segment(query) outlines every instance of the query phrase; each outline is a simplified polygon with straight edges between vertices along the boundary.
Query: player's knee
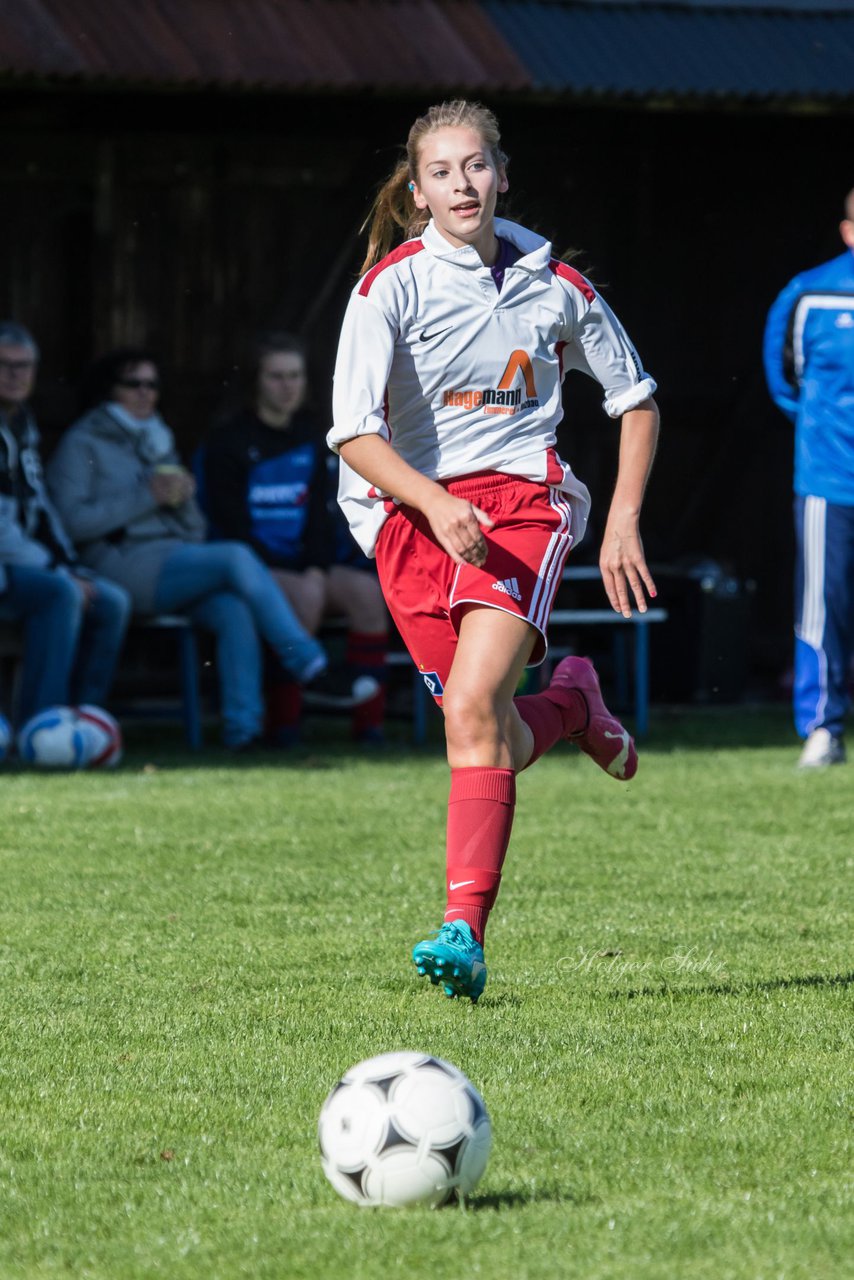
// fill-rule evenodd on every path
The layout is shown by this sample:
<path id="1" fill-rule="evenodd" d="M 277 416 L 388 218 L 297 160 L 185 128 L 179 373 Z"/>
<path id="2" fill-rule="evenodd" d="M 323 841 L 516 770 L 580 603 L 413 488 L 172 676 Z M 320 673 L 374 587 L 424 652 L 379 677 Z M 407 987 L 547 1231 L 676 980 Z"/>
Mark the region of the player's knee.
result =
<path id="1" fill-rule="evenodd" d="M 490 701 L 471 689 L 446 688 L 443 700 L 446 739 L 449 745 L 462 749 L 496 741 L 500 736 L 499 715 Z"/>

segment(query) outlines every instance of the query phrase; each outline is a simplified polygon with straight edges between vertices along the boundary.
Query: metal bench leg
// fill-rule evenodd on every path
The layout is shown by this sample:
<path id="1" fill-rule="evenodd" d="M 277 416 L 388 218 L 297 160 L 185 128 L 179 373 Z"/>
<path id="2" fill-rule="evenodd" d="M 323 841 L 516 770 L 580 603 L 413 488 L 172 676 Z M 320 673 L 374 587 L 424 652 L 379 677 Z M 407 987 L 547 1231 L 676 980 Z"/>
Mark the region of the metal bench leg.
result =
<path id="1" fill-rule="evenodd" d="M 199 750 L 201 743 L 201 727 L 198 656 L 196 639 L 192 626 L 179 630 L 179 648 L 182 690 L 182 710 L 187 744 L 194 751 Z"/>
<path id="2" fill-rule="evenodd" d="M 613 645 L 614 661 L 614 677 L 616 702 L 618 706 L 624 708 L 628 706 L 630 701 L 628 661 L 625 628 L 617 625 L 614 629 Z"/>
<path id="3" fill-rule="evenodd" d="M 635 705 L 636 737 L 641 738 L 645 737 L 648 731 L 649 673 L 649 629 L 647 624 L 635 622 Z"/>

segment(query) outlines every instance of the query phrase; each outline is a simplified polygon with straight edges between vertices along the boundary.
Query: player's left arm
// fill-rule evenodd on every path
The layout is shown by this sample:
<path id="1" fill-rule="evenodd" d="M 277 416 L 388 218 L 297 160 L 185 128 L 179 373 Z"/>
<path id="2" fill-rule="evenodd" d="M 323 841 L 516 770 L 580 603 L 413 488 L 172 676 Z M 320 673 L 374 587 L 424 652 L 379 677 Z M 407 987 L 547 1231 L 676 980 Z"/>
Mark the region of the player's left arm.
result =
<path id="1" fill-rule="evenodd" d="M 657 593 L 654 581 L 647 565 L 640 533 L 639 520 L 643 498 L 655 453 L 659 429 L 659 413 L 655 401 L 650 397 L 622 416 L 617 480 L 609 510 L 599 561 L 605 590 L 613 609 L 625 617 L 631 617 L 633 596 L 640 613 L 647 611 L 646 593 L 653 599 Z"/>
<path id="2" fill-rule="evenodd" d="M 646 562 L 639 527 L 640 511 L 655 452 L 659 429 L 659 412 L 653 397 L 657 383 L 644 369 L 637 352 L 618 319 L 587 280 L 567 294 L 566 334 L 572 338 L 568 351 L 571 365 L 598 380 L 605 392 L 604 409 L 611 418 L 621 418 L 618 476 L 608 514 L 599 563 L 606 593 L 613 609 L 627 618 L 632 614 L 632 596 L 640 613 L 647 611 L 647 595 L 654 597 L 657 590 Z"/>

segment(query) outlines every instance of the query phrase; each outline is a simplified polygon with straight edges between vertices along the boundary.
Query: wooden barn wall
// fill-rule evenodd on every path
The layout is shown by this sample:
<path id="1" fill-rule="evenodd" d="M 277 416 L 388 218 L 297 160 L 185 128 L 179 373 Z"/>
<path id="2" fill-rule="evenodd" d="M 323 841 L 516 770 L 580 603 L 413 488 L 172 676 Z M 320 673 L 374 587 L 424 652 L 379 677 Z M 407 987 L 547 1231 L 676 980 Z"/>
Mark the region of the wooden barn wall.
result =
<path id="1" fill-rule="evenodd" d="M 188 453 L 205 433 L 214 413 L 240 395 L 252 336 L 270 324 L 301 332 L 309 339 L 316 400 L 326 408 L 339 319 L 360 259 L 358 228 L 376 183 L 390 169 L 413 116 L 427 104 L 424 100 L 308 99 L 214 94 L 40 93 L 19 90 L 0 95 L 4 140 L 0 179 L 0 309 L 31 326 L 44 351 L 37 405 L 49 442 L 75 415 L 75 384 L 88 359 L 115 344 L 142 343 L 160 353 L 166 376 L 164 410 Z M 767 306 L 792 273 L 841 251 L 837 230 L 843 194 L 852 184 L 849 114 L 786 115 L 752 111 L 680 112 L 495 101 L 511 161 L 511 212 L 540 228 L 562 248 L 573 247 L 623 319 L 659 385 L 664 431 L 645 521 L 648 554 L 660 563 L 711 558 L 758 584 L 754 646 L 759 664 L 784 665 L 789 650 L 791 433 L 764 393 L 760 341 Z M 592 558 L 613 474 L 616 434 L 599 410 L 597 389 L 584 378 L 572 378 L 560 446 L 595 495 L 593 534 L 581 551 Z"/>

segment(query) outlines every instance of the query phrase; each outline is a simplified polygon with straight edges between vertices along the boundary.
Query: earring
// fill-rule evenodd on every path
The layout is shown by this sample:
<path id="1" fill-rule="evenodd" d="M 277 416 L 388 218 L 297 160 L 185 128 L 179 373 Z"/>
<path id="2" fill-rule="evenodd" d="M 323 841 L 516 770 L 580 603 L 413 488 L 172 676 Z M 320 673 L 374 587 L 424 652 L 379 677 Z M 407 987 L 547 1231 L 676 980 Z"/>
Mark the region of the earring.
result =
<path id="1" fill-rule="evenodd" d="M 414 181 L 410 181 L 408 184 L 408 188 L 410 192 L 414 193 L 415 187 Z"/>

